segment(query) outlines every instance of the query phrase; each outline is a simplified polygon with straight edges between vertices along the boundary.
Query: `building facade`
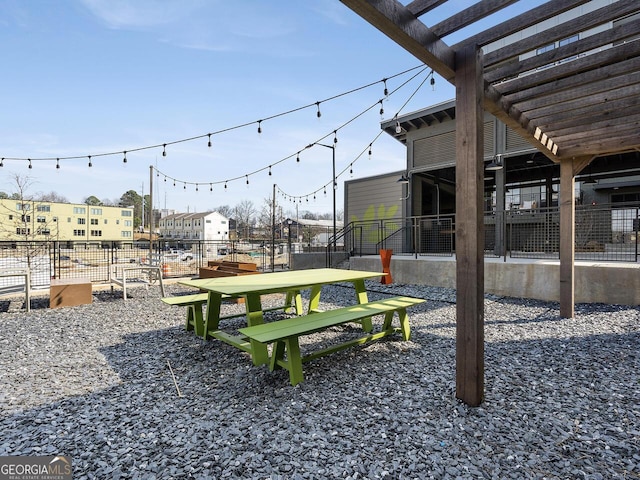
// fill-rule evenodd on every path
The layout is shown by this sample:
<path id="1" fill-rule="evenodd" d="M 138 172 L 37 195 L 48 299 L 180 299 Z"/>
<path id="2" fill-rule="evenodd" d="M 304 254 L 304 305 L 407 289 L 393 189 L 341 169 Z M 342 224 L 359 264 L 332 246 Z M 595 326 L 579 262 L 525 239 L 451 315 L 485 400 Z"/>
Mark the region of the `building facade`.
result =
<path id="1" fill-rule="evenodd" d="M 186 240 L 223 241 L 229 240 L 229 219 L 217 212 L 205 212 L 203 213 L 176 213 L 168 215 L 160 219 L 159 226 L 159 232 L 161 237 L 165 239 Z"/>
<path id="2" fill-rule="evenodd" d="M 15 241 L 19 240 L 40 241 L 48 240 L 59 241 L 79 241 L 90 242 L 113 241 L 133 241 L 133 208 L 76 204 L 14 199 L 0 199 L 0 240 Z"/>

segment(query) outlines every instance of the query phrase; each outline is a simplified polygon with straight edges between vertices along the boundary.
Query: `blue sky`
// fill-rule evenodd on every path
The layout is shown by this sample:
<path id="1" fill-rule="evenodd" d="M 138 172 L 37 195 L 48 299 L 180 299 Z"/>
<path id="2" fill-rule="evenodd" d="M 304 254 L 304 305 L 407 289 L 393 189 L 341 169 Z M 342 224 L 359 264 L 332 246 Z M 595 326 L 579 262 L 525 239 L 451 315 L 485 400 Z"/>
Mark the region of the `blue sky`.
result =
<path id="1" fill-rule="evenodd" d="M 0 55 L 3 59 L 2 115 L 0 119 L 0 156 L 32 159 L 32 170 L 24 160 L 4 160 L 0 190 L 13 191 L 12 172 L 30 176 L 33 182 L 30 193 L 54 191 L 77 203 L 91 195 L 112 200 L 131 189 L 148 194 L 150 164 L 163 173 L 154 177 L 154 207 L 201 211 L 251 200 L 259 209 L 272 194 L 274 184 L 288 195 L 304 197 L 298 209 L 327 214 L 332 211 L 331 183 L 332 157 L 329 148 L 304 148 L 314 142 L 331 143 L 337 129 L 336 172 L 347 171 L 338 177 L 337 208 L 342 211 L 345 180 L 405 169 L 405 148 L 380 132 L 380 99 L 387 119 L 454 98 L 454 89 L 437 76 L 434 88 L 428 80 L 419 88 L 429 69 L 402 87 L 419 69 L 391 79 L 398 73 L 420 66 L 420 62 L 336 0 L 219 1 L 211 0 L 26 0 L 4 0 L 0 6 Z M 373 86 L 320 104 L 321 118 L 314 103 L 376 82 Z M 285 211 L 295 211 L 295 204 L 280 195 L 276 196 Z M 131 152 L 136 149 L 168 143 L 164 157 L 161 147 Z M 101 153 L 129 151 L 125 165 L 122 153 L 106 157 Z M 84 158 L 57 161 L 40 159 L 72 156 Z M 206 137 L 171 145 L 178 140 L 201 136 Z M 207 145 L 209 132 L 214 132 L 211 149 Z M 391 94 L 385 99 L 383 77 Z M 278 116 L 260 123 L 262 133 L 258 134 L 258 120 Z M 279 116 L 310 104 L 314 106 Z M 371 158 L 367 146 L 374 140 Z"/>

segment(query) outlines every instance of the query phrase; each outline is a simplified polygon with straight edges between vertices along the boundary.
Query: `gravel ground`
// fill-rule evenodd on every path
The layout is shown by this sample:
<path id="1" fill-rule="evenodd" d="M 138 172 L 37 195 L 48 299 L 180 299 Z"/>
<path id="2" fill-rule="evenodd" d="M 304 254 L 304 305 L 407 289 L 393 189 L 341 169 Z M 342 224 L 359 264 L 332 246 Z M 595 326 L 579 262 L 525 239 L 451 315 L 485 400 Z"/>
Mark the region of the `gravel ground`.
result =
<path id="1" fill-rule="evenodd" d="M 157 289 L 132 289 L 128 303 L 108 292 L 94 292 L 94 304 L 50 310 L 47 299 L 33 301 L 33 310 L 26 314 L 17 300 L 0 312 L 0 455 L 71 455 L 75 479 L 188 478 L 324 479 L 328 478 L 449 479 L 640 479 L 640 307 L 605 305 L 577 305 L 575 319 L 560 319 L 557 303 L 487 296 L 485 300 L 485 402 L 479 408 L 469 408 L 455 399 L 455 292 L 440 288 L 368 282 L 370 300 L 396 293 L 423 297 L 429 301 L 410 310 L 412 341 L 391 338 L 343 351 L 305 364 L 305 381 L 293 388 L 288 381 L 288 372 L 252 366 L 248 355 L 218 341 L 204 342 L 183 329 L 184 308 L 167 306 L 159 300 Z M 305 337 L 303 351 L 359 333 L 354 326 Z M 349 304 L 354 294 L 345 285 L 325 287 L 322 302 L 328 308 Z M 225 304 L 224 313 L 243 310 L 243 305 Z M 225 323 L 230 330 L 243 325 L 240 319 Z M 283 300 L 274 294 L 264 302 L 269 305 Z M 185 291 L 175 285 L 168 286 L 170 295 Z"/>

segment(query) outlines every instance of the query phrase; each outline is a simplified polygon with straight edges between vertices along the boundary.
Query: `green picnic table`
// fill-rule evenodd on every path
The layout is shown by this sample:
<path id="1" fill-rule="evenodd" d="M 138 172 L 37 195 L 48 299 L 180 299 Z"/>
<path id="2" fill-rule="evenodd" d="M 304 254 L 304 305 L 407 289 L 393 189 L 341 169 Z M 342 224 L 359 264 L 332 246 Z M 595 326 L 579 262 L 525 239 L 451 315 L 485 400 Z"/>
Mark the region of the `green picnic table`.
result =
<path id="1" fill-rule="evenodd" d="M 308 313 L 318 312 L 321 292 L 323 285 L 347 282 L 353 285 L 357 305 L 368 303 L 365 280 L 385 275 L 384 273 L 367 271 L 324 268 L 277 272 L 243 276 L 186 280 L 178 283 L 208 292 L 206 314 L 204 319 L 203 338 L 215 338 L 250 353 L 255 366 L 269 363 L 267 345 L 254 340 L 219 330 L 220 312 L 223 297 L 245 298 L 247 326 L 259 325 L 264 323 L 263 309 L 261 299 L 263 295 L 275 293 L 287 293 L 285 307 L 294 306 L 297 315 L 303 314 L 301 290 L 310 290 Z M 371 317 L 362 320 L 363 331 L 368 332 L 372 330 Z"/>

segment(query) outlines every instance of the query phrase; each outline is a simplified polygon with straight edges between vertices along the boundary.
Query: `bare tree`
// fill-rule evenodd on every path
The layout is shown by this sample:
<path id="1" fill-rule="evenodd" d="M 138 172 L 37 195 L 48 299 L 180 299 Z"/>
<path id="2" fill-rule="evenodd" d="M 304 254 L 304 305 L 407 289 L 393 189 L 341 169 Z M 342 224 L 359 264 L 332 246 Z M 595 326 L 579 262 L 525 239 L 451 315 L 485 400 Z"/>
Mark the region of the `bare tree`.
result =
<path id="1" fill-rule="evenodd" d="M 35 198 L 39 201 L 43 202 L 62 203 L 70 203 L 68 199 L 62 195 L 59 194 L 53 191 L 49 191 L 51 192 L 45 193 L 39 192 Z"/>
<path id="2" fill-rule="evenodd" d="M 244 200 L 237 205 L 234 210 L 234 218 L 236 221 L 236 228 L 240 236 L 246 238 L 250 238 L 255 222 L 256 209 L 252 201 L 248 200 Z"/>
<path id="3" fill-rule="evenodd" d="M 0 224 L 0 229 L 4 230 L 4 237 L 20 240 L 20 245 L 16 244 L 16 255 L 19 261 L 26 261 L 27 267 L 31 270 L 40 263 L 48 265 L 48 258 L 45 258 L 48 253 L 48 244 L 45 240 L 50 239 L 51 231 L 54 224 L 54 219 L 45 213 L 49 211 L 51 200 L 34 199 L 28 192 L 33 183 L 30 177 L 15 173 L 11 176 L 16 191 L 9 197 L 16 202 L 3 201 L 3 220 Z"/>

